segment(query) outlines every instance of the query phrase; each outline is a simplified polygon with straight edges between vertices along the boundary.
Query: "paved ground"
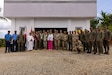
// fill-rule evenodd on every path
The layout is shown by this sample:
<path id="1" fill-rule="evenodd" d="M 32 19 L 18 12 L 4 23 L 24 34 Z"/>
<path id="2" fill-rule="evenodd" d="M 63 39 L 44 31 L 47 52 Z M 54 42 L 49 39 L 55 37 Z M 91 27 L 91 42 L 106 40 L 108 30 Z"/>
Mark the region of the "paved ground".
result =
<path id="1" fill-rule="evenodd" d="M 110 51 L 110 55 L 103 55 L 105 54 L 100 55 L 96 54 L 97 55 L 91 54 L 85 54 L 87 53 L 81 54 L 77 54 L 74 52 L 65 51 L 59 50 L 58 51 L 56 50 L 51 51 L 45 50 L 36 50 L 28 52 L 24 52 L 10 53 L 4 53 L 4 48 L 0 48 L 0 75 L 112 75 L 112 51 Z"/>

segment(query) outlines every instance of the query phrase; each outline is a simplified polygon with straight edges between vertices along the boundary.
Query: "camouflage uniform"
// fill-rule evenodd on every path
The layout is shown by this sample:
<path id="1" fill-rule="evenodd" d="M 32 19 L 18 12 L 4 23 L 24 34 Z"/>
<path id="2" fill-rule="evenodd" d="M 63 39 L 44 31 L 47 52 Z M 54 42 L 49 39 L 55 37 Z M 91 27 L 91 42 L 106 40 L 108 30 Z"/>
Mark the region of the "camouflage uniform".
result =
<path id="1" fill-rule="evenodd" d="M 39 37 L 39 48 L 42 49 L 43 49 L 43 34 L 40 30 Z"/>
<path id="2" fill-rule="evenodd" d="M 63 34 L 61 29 L 59 34 L 60 40 L 60 47 L 58 48 L 62 49 L 62 42 L 63 38 L 62 40 Z"/>
<path id="3" fill-rule="evenodd" d="M 89 53 L 93 52 L 92 51 L 93 45 L 94 45 L 95 37 L 95 33 L 92 28 L 91 30 L 90 28 L 91 32 L 89 34 Z"/>
<path id="4" fill-rule="evenodd" d="M 104 35 L 103 31 L 101 31 L 98 27 L 96 34 L 96 43 L 99 54 L 102 53 L 103 53 L 103 41 Z M 94 54 L 96 54 L 97 51 L 96 50 Z"/>
<path id="5" fill-rule="evenodd" d="M 105 51 L 105 54 L 109 54 L 109 42 L 111 38 L 111 33 L 106 27 L 104 31 L 104 36 L 103 43 Z"/>
<path id="6" fill-rule="evenodd" d="M 74 34 L 72 34 L 72 51 L 75 46 L 75 43 L 77 37 L 78 39 L 78 35 Z"/>
<path id="7" fill-rule="evenodd" d="M 58 30 L 54 37 L 55 47 L 57 50 L 60 49 L 60 34 L 58 32 Z"/>
<path id="8" fill-rule="evenodd" d="M 25 39 L 23 35 L 22 34 L 22 33 L 18 35 L 18 40 L 17 38 L 18 46 L 18 51 L 24 51 L 25 50 L 24 45 Z"/>
<path id="9" fill-rule="evenodd" d="M 67 47 L 68 35 L 67 36 L 66 32 L 65 30 L 62 38 L 63 39 L 62 42 L 63 49 L 66 49 L 67 51 Z"/>
<path id="10" fill-rule="evenodd" d="M 54 38 L 53 44 L 53 48 L 56 49 L 56 43 L 55 45 L 56 40 L 55 39 L 57 34 L 57 30 L 55 29 L 53 34 Z"/>
<path id="11" fill-rule="evenodd" d="M 87 51 L 88 54 L 89 52 L 89 31 L 87 30 L 85 30 L 85 44 Z"/>
<path id="12" fill-rule="evenodd" d="M 47 38 L 48 36 L 46 31 L 43 35 L 43 45 L 46 50 L 47 48 Z"/>
<path id="13" fill-rule="evenodd" d="M 69 47 L 69 51 L 72 51 L 72 35 L 71 30 L 68 35 L 68 41 Z"/>
<path id="14" fill-rule="evenodd" d="M 74 51 L 78 51 L 78 53 L 83 52 L 83 46 L 81 41 L 77 39 L 76 38 L 75 45 L 73 48 Z"/>
<path id="15" fill-rule="evenodd" d="M 83 49 L 84 53 L 86 48 L 85 38 L 85 34 L 81 29 L 81 34 L 79 34 L 80 39 L 79 37 L 79 39 L 82 43 L 84 48 L 83 47 L 84 51 Z"/>

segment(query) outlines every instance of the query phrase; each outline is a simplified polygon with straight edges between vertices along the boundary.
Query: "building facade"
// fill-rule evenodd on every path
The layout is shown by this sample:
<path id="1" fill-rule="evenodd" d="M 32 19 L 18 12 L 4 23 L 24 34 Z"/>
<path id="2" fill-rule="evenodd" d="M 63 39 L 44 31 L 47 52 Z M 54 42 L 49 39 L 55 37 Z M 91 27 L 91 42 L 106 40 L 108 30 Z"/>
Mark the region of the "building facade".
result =
<path id="1" fill-rule="evenodd" d="M 95 17 L 96 17 L 97 13 L 97 9 L 96 0 L 5 0 L 4 9 L 4 16 L 10 18 L 12 21 L 12 31 L 17 30 L 19 32 L 22 28 L 26 30 L 27 34 L 29 33 L 31 29 L 34 30 L 36 30 L 44 28 L 44 29 L 47 28 L 67 29 L 67 31 L 72 31 L 78 29 L 89 29 L 90 27 L 90 20 Z"/>

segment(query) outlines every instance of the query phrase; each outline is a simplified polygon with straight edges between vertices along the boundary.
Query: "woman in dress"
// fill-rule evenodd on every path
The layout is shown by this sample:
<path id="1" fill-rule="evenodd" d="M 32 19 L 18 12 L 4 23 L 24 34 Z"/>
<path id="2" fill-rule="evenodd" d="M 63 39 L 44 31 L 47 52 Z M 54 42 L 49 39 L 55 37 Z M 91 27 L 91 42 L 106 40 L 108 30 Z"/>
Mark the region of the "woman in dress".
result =
<path id="1" fill-rule="evenodd" d="M 52 50 L 53 48 L 53 34 L 51 29 L 50 32 L 48 36 L 48 50 Z"/>

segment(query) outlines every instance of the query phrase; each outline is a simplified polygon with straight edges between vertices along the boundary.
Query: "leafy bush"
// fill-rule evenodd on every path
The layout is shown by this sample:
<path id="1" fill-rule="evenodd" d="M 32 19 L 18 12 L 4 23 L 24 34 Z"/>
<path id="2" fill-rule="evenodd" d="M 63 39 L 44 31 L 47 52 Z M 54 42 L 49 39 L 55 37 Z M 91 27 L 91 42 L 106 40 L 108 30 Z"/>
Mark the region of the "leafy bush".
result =
<path id="1" fill-rule="evenodd" d="M 5 45 L 4 39 L 0 39 L 0 47 L 4 47 Z"/>

